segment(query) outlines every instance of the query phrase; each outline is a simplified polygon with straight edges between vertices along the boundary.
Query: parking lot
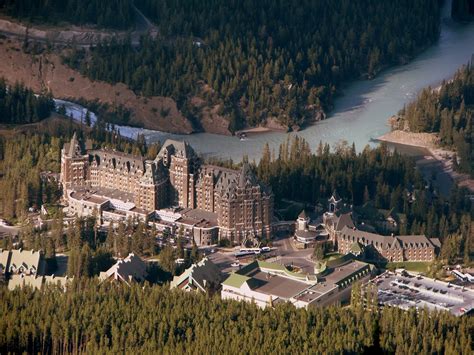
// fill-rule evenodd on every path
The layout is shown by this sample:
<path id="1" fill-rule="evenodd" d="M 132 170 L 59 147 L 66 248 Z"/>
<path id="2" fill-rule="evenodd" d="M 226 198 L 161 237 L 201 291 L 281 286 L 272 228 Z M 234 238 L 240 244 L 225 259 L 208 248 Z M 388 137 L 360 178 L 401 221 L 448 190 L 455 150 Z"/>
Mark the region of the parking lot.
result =
<path id="1" fill-rule="evenodd" d="M 463 315 L 474 309 L 474 291 L 468 288 L 421 276 L 417 276 L 406 273 L 396 273 L 386 272 L 372 281 L 378 288 L 378 298 L 380 304 L 399 307 L 404 309 L 413 308 L 421 309 L 426 308 L 430 310 L 446 310 L 457 316 Z"/>

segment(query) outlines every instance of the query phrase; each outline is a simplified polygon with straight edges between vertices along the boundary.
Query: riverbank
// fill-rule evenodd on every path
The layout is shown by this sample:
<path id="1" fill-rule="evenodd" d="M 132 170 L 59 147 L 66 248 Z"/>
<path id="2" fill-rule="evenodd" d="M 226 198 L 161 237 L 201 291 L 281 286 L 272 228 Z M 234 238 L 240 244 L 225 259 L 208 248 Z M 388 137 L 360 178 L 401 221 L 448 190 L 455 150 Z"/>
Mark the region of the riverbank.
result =
<path id="1" fill-rule="evenodd" d="M 446 190 L 446 175 L 455 183 L 460 187 L 465 187 L 474 193 L 474 180 L 467 174 L 456 172 L 453 167 L 453 159 L 455 152 L 439 147 L 438 143 L 439 141 L 437 135 L 433 133 L 415 133 L 398 130 L 394 130 L 377 138 L 377 141 L 388 143 L 390 145 L 396 145 L 407 146 L 417 148 L 422 148 L 428 153 L 417 159 L 417 166 L 426 174 L 428 170 L 431 175 L 437 174 L 438 184 L 440 188 Z"/>

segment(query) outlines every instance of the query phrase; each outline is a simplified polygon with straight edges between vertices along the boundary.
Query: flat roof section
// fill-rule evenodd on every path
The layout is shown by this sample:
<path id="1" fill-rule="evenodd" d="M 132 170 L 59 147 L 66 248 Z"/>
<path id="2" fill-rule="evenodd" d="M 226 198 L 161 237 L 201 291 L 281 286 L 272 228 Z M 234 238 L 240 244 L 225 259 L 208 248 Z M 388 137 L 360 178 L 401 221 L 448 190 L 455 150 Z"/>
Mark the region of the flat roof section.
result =
<path id="1" fill-rule="evenodd" d="M 108 201 L 108 199 L 96 195 L 90 192 L 86 191 L 74 191 L 71 193 L 71 197 L 76 200 L 81 201 L 85 201 L 100 205 Z"/>
<path id="2" fill-rule="evenodd" d="M 134 198 L 132 193 L 125 192 L 117 189 L 113 189 L 101 187 L 102 188 L 95 188 L 90 192 L 92 193 L 100 196 L 107 197 L 111 199 L 116 199 L 125 202 L 133 202 Z"/>
<path id="3" fill-rule="evenodd" d="M 182 213 L 184 216 L 190 218 L 194 219 L 199 221 L 204 219 L 208 221 L 217 225 L 217 213 L 215 213 L 207 211 L 200 209 L 190 209 Z"/>
<path id="4" fill-rule="evenodd" d="M 274 295 L 283 298 L 288 299 L 308 288 L 308 284 L 290 279 L 285 277 L 274 275 L 259 270 L 249 275 L 247 275 L 259 281 L 259 286 L 253 290 L 272 295 Z"/>
<path id="5" fill-rule="evenodd" d="M 337 290 L 338 288 L 337 284 L 331 283 L 323 282 L 315 285 L 305 290 L 302 293 L 295 297 L 296 300 L 305 302 L 310 303 L 321 296 L 333 290 Z"/>
<path id="6" fill-rule="evenodd" d="M 368 264 L 366 263 L 355 260 L 352 260 L 347 263 L 334 268 L 332 272 L 325 277 L 325 280 L 328 282 L 336 283 L 341 281 L 352 275 L 361 271 L 368 267 Z"/>

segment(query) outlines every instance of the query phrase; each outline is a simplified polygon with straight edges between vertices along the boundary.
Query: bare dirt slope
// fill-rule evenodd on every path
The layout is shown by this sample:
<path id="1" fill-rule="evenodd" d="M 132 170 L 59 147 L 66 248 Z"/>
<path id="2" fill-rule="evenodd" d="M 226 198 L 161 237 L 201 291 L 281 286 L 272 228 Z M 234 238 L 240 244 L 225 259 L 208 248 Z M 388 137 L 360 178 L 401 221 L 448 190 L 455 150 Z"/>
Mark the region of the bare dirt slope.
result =
<path id="1" fill-rule="evenodd" d="M 188 134 L 193 132 L 192 124 L 178 110 L 175 102 L 171 98 L 159 97 L 144 98 L 138 96 L 124 84 L 113 85 L 99 81 L 93 81 L 84 77 L 77 72 L 62 64 L 59 55 L 51 53 L 47 53 L 36 55 L 22 53 L 20 41 L 0 39 L 0 75 L 10 82 L 21 81 L 36 92 L 40 92 L 45 89 L 49 89 L 55 98 L 72 99 L 82 98 L 92 101 L 97 99 L 101 102 L 117 105 L 121 104 L 132 111 L 132 118 L 131 123 L 151 129 L 175 133 L 181 133 Z"/>

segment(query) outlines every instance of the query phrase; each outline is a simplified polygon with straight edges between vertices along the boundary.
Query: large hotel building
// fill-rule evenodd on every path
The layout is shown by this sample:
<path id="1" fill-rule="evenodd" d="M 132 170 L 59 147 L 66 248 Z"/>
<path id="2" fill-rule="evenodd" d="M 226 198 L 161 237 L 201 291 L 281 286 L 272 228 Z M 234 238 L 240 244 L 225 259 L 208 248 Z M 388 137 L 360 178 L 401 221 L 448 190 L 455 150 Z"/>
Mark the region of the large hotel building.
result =
<path id="1" fill-rule="evenodd" d="M 147 160 L 142 157 L 106 149 L 93 150 L 83 148 L 75 134 L 71 141 L 63 147 L 61 155 L 61 181 L 70 212 L 82 216 L 94 214 L 104 220 L 116 220 L 122 218 L 135 217 L 152 219 L 167 216 L 172 219 L 178 213 L 183 224 L 193 225 L 195 237 L 200 244 L 209 244 L 212 237 L 225 238 L 235 243 L 241 243 L 247 240 L 269 236 L 273 217 L 273 195 L 269 188 L 258 181 L 248 165 L 244 163 L 240 170 L 233 170 L 211 165 L 203 164 L 190 145 L 185 142 L 167 140 L 154 160 Z"/>

